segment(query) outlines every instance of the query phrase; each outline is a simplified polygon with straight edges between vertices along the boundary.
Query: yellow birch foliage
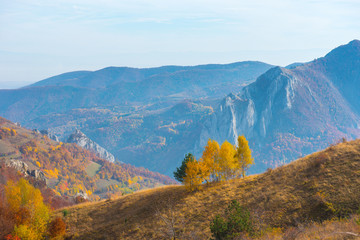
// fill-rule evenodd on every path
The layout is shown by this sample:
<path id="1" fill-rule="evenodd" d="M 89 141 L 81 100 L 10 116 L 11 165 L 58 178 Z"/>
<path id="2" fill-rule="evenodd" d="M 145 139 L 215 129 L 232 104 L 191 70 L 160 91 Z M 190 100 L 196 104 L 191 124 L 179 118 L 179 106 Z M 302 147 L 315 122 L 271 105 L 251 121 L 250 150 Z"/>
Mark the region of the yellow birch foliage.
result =
<path id="1" fill-rule="evenodd" d="M 215 140 L 209 139 L 205 148 L 202 155 L 201 161 L 203 165 L 203 176 L 204 178 L 207 182 L 215 180 L 215 181 L 218 180 L 218 173 L 220 169 L 218 162 L 220 148 L 218 143 Z"/>
<path id="2" fill-rule="evenodd" d="M 203 181 L 203 179 L 201 175 L 201 166 L 199 162 L 195 159 L 194 161 L 189 161 L 186 166 L 185 173 L 184 182 L 185 186 L 188 191 L 193 191 L 201 188 L 201 185 Z"/>
<path id="3" fill-rule="evenodd" d="M 50 210 L 44 203 L 40 190 L 35 188 L 22 178 L 16 184 L 10 180 L 5 187 L 6 198 L 9 208 L 16 220 L 16 225 L 14 229 L 14 234 L 22 239 L 32 240 L 39 239 L 43 239 L 45 234 L 50 217 L 49 214 Z"/>
<path id="4" fill-rule="evenodd" d="M 238 167 L 241 171 L 242 177 L 245 177 L 246 171 L 248 170 L 249 166 L 253 164 L 254 162 L 254 160 L 251 155 L 251 151 L 249 147 L 248 142 L 244 136 L 239 136 L 237 140 L 238 140 L 238 146 L 236 150 L 235 158 L 237 162 L 238 166 Z"/>
<path id="5" fill-rule="evenodd" d="M 12 136 L 16 136 L 17 134 L 16 130 L 15 129 L 11 129 L 11 134 Z"/>
<path id="6" fill-rule="evenodd" d="M 237 169 L 237 163 L 235 162 L 235 158 L 234 158 L 236 151 L 233 145 L 227 141 L 225 141 L 221 146 L 220 148 L 218 162 L 220 169 L 219 173 L 221 181 L 222 180 L 227 180 L 233 178 L 235 173 Z"/>

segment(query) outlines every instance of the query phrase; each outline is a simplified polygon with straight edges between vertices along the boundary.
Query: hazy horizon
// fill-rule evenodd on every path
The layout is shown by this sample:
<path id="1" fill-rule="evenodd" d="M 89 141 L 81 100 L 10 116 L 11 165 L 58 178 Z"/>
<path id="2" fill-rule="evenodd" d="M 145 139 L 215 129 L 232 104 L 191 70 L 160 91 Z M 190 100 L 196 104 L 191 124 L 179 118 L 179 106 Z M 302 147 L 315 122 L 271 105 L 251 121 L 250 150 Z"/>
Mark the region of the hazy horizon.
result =
<path id="1" fill-rule="evenodd" d="M 0 0 L 2 6 L 0 13 L 0 88 L 15 88 L 66 72 L 82 70 L 96 70 L 110 66 L 145 67 L 155 67 L 167 65 L 178 65 L 223 64 L 242 61 L 260 61 L 275 65 L 284 66 L 297 62 L 306 62 L 321 57 L 334 48 L 360 38 L 360 2 L 355 0 L 308 0 L 299 2 L 294 0 L 271 0 L 237 1 L 233 0 L 217 1 L 206 1 L 202 0 L 175 2 L 156 0 L 150 2 L 143 0 L 132 1 L 128 0 L 117 1 L 107 0 L 100 2 L 92 0 L 57 0 L 51 1 L 39 0 L 30 2 L 23 0 L 6 1 Z"/>

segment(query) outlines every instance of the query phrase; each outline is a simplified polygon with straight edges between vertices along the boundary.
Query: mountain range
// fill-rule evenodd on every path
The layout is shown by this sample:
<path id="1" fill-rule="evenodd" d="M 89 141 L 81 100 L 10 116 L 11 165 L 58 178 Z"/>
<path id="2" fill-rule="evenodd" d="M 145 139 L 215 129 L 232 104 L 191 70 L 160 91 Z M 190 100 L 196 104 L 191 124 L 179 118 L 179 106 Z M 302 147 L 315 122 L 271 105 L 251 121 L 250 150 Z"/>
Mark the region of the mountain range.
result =
<path id="1" fill-rule="evenodd" d="M 91 139 L 110 152 L 120 161 L 146 167 L 152 170 L 171 175 L 186 153 L 192 152 L 199 157 L 206 142 L 210 137 L 221 143 L 226 140 L 235 143 L 236 135 L 245 135 L 249 142 L 255 158 L 255 164 L 250 171 L 254 173 L 289 162 L 303 154 L 307 154 L 323 148 L 342 138 L 354 139 L 360 136 L 360 41 L 355 40 L 335 49 L 323 57 L 307 63 L 294 63 L 285 68 L 273 66 L 259 62 L 244 62 L 222 65 L 205 65 L 190 67 L 169 66 L 157 68 L 142 69 L 110 67 L 93 72 L 85 71 L 67 73 L 44 80 L 23 88 L 12 90 L 0 90 L 0 115 L 30 128 L 46 129 L 65 140 L 75 129 L 79 129 Z"/>

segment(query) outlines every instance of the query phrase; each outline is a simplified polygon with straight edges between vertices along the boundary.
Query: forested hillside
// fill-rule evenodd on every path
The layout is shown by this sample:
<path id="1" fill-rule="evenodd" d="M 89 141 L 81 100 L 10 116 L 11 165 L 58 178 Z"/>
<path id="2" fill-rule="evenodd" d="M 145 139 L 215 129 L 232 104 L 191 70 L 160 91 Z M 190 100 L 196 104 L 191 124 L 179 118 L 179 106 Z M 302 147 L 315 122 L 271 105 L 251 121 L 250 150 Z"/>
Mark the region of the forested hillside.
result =
<path id="1" fill-rule="evenodd" d="M 31 172 L 37 170 L 47 184 L 57 194 L 63 196 L 75 196 L 80 193 L 92 199 L 97 199 L 113 194 L 125 194 L 142 189 L 158 186 L 175 182 L 171 179 L 158 173 L 152 172 L 144 168 L 137 168 L 127 164 L 116 163 L 112 163 L 98 157 L 94 154 L 74 144 L 56 142 L 41 134 L 37 131 L 31 131 L 20 127 L 3 118 L 0 118 L 0 163 L 4 163 L 9 166 L 14 165 L 21 166 L 18 170 Z M 27 166 L 23 167 L 25 163 Z"/>

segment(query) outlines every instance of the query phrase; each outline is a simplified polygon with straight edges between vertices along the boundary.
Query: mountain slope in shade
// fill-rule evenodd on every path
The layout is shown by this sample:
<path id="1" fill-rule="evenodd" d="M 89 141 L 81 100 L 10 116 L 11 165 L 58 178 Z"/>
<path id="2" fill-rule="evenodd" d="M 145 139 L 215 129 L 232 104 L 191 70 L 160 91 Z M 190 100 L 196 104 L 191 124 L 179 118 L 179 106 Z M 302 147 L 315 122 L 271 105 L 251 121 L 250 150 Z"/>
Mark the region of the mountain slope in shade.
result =
<path id="1" fill-rule="evenodd" d="M 70 135 L 67 141 L 69 143 L 75 143 L 81 147 L 95 153 L 97 156 L 110 162 L 114 162 L 115 161 L 115 157 L 109 152 L 105 149 L 89 138 L 83 133 L 79 130 L 77 129 L 75 132 Z"/>
<path id="2" fill-rule="evenodd" d="M 271 166 L 282 164 L 297 158 L 300 154 L 306 154 L 324 147 L 344 137 L 350 139 L 360 137 L 360 118 L 359 114 L 360 98 L 360 41 L 354 41 L 335 49 L 324 57 L 307 64 L 301 65 L 292 69 L 276 67 L 271 69 L 257 79 L 257 81 L 244 88 L 239 94 L 227 96 L 206 122 L 198 142 L 197 152 L 199 153 L 209 137 L 221 142 L 228 140 L 235 144 L 237 135 L 245 135 L 249 141 L 255 156 L 256 164 L 252 171 L 262 171 Z"/>

